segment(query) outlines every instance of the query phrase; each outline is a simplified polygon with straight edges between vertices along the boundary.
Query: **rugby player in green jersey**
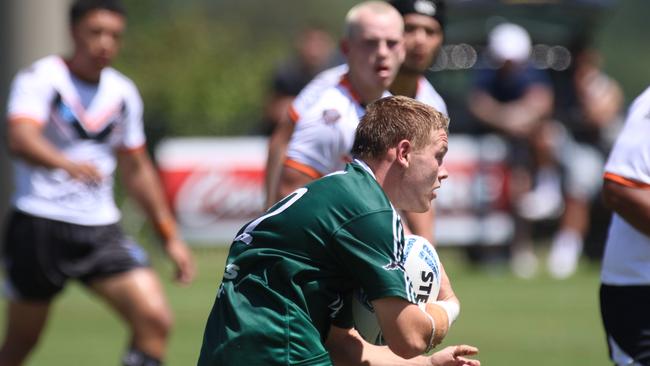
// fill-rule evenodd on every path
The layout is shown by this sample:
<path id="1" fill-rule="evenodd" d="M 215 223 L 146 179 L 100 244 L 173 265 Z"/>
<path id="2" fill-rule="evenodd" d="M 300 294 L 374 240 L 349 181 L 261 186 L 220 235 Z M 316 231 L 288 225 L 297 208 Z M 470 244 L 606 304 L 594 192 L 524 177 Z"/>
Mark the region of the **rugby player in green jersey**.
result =
<path id="1" fill-rule="evenodd" d="M 441 164 L 448 147 L 448 119 L 433 108 L 407 97 L 396 96 L 384 98 L 370 104 L 358 127 L 352 151 L 356 159 L 341 172 L 331 174 L 296 190 L 240 230 L 231 245 L 223 278 L 206 326 L 198 365 L 323 365 L 360 364 L 371 365 L 402 364 L 476 366 L 480 362 L 461 357 L 476 352 L 475 348 L 467 346 L 452 347 L 427 357 L 422 356 L 442 341 L 457 313 L 458 301 L 444 272 L 439 301 L 418 307 L 414 292 L 402 266 L 404 235 L 398 210 L 427 211 L 448 171 Z M 373 305 L 387 346 L 376 346 L 363 341 L 353 328 L 351 304 L 353 290 L 361 288 Z"/>

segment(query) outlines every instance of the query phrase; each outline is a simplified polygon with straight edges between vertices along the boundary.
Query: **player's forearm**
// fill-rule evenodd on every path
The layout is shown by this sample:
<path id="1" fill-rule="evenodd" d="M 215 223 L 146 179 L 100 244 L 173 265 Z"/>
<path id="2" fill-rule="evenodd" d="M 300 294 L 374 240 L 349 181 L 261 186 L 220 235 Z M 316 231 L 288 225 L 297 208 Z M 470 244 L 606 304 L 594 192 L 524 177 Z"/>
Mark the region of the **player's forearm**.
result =
<path id="1" fill-rule="evenodd" d="M 552 114 L 554 105 L 554 98 L 552 92 L 548 87 L 541 85 L 534 85 L 526 92 L 520 104 L 521 109 L 528 111 L 530 116 L 529 118 L 537 120 L 549 117 Z"/>
<path id="2" fill-rule="evenodd" d="M 396 297 L 385 297 L 371 301 L 375 311 L 385 342 L 393 353 L 404 358 L 411 358 L 425 353 L 442 340 L 448 327 L 448 322 L 444 310 L 440 306 L 430 303 L 426 304 L 426 310 L 417 305 L 408 302 L 404 299 Z"/>
<path id="3" fill-rule="evenodd" d="M 504 109 L 500 103 L 486 93 L 481 91 L 473 91 L 471 94 L 468 106 L 470 110 L 481 122 L 490 127 L 501 130 L 503 127 L 503 119 L 502 117 Z"/>
<path id="4" fill-rule="evenodd" d="M 121 162 L 123 181 L 128 192 L 138 203 L 142 207 L 146 214 L 153 224 L 161 238 L 165 241 L 172 239 L 178 235 L 176 227 L 176 223 L 169 206 L 164 195 L 161 183 L 150 160 L 144 156 L 129 158 L 121 158 Z M 147 154 L 143 151 L 136 154 Z"/>
<path id="5" fill-rule="evenodd" d="M 430 366 L 430 362 L 428 356 L 419 356 L 408 359 L 400 357 L 395 354 L 386 346 L 378 346 L 367 343 L 362 352 L 359 360 L 345 360 L 341 358 L 334 359 L 334 366 L 356 366 L 360 365 L 377 366 Z"/>
<path id="6" fill-rule="evenodd" d="M 266 201 L 265 207 L 269 207 L 280 198 L 278 195 L 279 190 L 278 186 L 282 170 L 282 164 L 285 156 L 288 143 L 293 132 L 293 122 L 284 119 L 276 128 L 269 139 L 269 143 L 265 179 Z"/>
<path id="7" fill-rule="evenodd" d="M 266 169 L 265 176 L 265 181 L 266 201 L 265 208 L 267 208 L 277 201 L 278 184 L 280 177 L 282 166 L 282 161 L 286 152 L 286 145 L 272 136 L 269 142 L 269 146 Z"/>
<path id="8" fill-rule="evenodd" d="M 356 366 L 360 365 L 371 366 L 430 366 L 428 357 L 420 356 L 409 359 L 405 359 L 396 355 L 386 346 L 379 346 L 368 343 L 353 329 L 345 330 L 339 328 L 330 332 L 326 345 L 335 366 Z"/>
<path id="9" fill-rule="evenodd" d="M 31 164 L 51 169 L 62 169 L 67 170 L 72 163 L 65 155 L 47 140 L 42 135 L 39 127 L 33 126 L 32 122 L 20 121 L 11 121 L 8 130 L 8 145 L 10 153 L 15 156 L 25 160 Z"/>

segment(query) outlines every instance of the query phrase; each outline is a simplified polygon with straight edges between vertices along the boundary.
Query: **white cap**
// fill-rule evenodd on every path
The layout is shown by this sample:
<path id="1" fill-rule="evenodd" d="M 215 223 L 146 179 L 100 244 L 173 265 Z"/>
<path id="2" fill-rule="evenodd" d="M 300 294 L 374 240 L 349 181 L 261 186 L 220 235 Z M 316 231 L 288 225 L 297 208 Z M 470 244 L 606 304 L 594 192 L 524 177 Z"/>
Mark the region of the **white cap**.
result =
<path id="1" fill-rule="evenodd" d="M 507 60 L 519 63 L 525 62 L 530 56 L 532 47 L 530 37 L 527 31 L 521 26 L 511 23 L 502 23 L 492 29 L 488 37 L 488 48 L 492 56 L 498 61 L 503 62 Z"/>

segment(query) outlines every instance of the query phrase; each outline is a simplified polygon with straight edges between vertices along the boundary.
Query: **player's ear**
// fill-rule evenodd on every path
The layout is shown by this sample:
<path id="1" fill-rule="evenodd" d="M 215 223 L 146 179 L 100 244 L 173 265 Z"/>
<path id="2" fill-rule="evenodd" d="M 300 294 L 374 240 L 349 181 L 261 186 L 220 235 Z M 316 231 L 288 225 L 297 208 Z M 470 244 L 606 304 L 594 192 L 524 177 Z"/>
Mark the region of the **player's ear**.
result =
<path id="1" fill-rule="evenodd" d="M 399 141 L 396 148 L 396 160 L 399 164 L 405 168 L 409 166 L 411 154 L 413 147 L 409 140 L 404 139 Z"/>

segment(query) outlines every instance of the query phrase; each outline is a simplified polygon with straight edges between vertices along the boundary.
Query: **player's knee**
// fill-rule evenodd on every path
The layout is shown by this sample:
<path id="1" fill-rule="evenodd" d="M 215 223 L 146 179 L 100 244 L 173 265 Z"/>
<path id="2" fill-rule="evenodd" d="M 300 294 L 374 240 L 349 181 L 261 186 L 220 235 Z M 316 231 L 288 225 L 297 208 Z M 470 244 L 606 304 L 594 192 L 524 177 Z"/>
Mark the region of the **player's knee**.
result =
<path id="1" fill-rule="evenodd" d="M 158 306 L 160 307 L 151 308 L 138 314 L 135 318 L 135 331 L 150 334 L 155 334 L 161 337 L 166 337 L 169 333 L 173 326 L 173 316 L 169 308 L 165 306 Z"/>
<path id="2" fill-rule="evenodd" d="M 166 308 L 162 309 L 158 309 L 147 316 L 146 320 L 149 328 L 153 330 L 160 335 L 167 336 L 172 328 L 174 323 L 173 316 L 170 310 Z"/>

